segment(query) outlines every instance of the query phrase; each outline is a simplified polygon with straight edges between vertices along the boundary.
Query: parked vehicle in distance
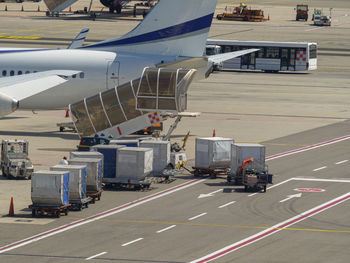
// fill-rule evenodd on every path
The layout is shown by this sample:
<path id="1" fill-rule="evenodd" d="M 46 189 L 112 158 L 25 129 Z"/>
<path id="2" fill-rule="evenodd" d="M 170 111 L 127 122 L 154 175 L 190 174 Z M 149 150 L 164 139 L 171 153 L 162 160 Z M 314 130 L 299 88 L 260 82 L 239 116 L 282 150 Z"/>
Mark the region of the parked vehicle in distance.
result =
<path id="1" fill-rule="evenodd" d="M 109 144 L 110 140 L 108 138 L 100 137 L 81 137 L 79 145 L 77 147 L 79 152 L 80 151 L 90 151 L 91 146 L 101 144 Z"/>
<path id="2" fill-rule="evenodd" d="M 307 21 L 308 19 L 308 14 L 309 8 L 308 10 L 308 5 L 304 4 L 298 4 L 296 7 L 296 21 L 303 20 Z"/>

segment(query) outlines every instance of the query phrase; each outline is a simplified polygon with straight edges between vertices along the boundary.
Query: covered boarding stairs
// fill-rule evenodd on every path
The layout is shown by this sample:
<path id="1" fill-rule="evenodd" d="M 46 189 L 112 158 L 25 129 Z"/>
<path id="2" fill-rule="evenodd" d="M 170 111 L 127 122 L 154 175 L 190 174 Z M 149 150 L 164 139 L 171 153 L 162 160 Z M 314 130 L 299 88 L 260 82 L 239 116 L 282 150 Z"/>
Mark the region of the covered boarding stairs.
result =
<path id="1" fill-rule="evenodd" d="M 77 131 L 80 136 L 90 136 L 96 134 L 102 134 L 116 138 L 120 138 L 163 121 L 165 116 L 176 115 L 186 110 L 187 106 L 187 92 L 189 85 L 192 81 L 196 70 L 192 69 L 147 68 L 145 68 L 140 78 L 114 88 L 99 93 L 90 97 L 69 105 L 70 115 Z"/>

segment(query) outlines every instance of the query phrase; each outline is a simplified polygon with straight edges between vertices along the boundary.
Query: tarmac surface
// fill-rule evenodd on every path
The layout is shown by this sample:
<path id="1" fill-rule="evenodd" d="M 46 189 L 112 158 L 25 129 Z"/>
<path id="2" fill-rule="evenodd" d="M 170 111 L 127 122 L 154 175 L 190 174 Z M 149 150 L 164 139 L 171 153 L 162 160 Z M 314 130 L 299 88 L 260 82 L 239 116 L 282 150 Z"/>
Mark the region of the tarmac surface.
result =
<path id="1" fill-rule="evenodd" d="M 317 71 L 268 73 L 250 71 L 228 70 L 212 74 L 208 79 L 192 84 L 189 92 L 188 111 L 201 112 L 201 116 L 194 119 L 182 119 L 171 140 L 180 142 L 187 132 L 192 132 L 186 150 L 188 158 L 193 161 L 195 137 L 212 136 L 214 128 L 217 136 L 234 138 L 236 142 L 258 142 L 267 145 L 269 171 L 274 174 L 274 183 L 266 193 L 244 193 L 241 187 L 228 184 L 225 179 L 194 178 L 185 173 L 169 184 L 153 184 L 150 191 L 104 191 L 101 201 L 80 212 L 72 212 L 60 218 L 31 218 L 28 206 L 30 202 L 30 181 L 0 179 L 0 262 L 78 262 L 87 260 L 101 262 L 206 262 L 210 260 L 223 262 L 348 262 L 349 219 L 350 179 L 349 173 L 350 157 L 349 87 L 350 21 L 350 2 L 337 0 L 328 6 L 329 1 L 313 1 L 309 9 L 334 7 L 332 27 L 313 27 L 311 21 L 295 22 L 294 1 L 249 1 L 249 6 L 262 8 L 271 20 L 263 23 L 246 23 L 214 20 L 209 37 L 220 39 L 293 41 L 318 42 L 318 67 Z M 47 18 L 43 12 L 36 12 L 38 3 L 24 2 L 24 8 L 35 12 L 0 11 L 1 32 L 0 47 L 66 47 L 82 28 L 90 27 L 87 44 L 124 34 L 136 26 L 142 17 L 113 17 L 104 13 L 94 21 L 81 15 Z M 79 141 L 78 135 L 68 132 L 58 133 L 57 122 L 68 121 L 63 110 L 53 111 L 19 111 L 1 119 L 0 138 L 24 138 L 30 141 L 30 156 L 37 171 L 53 165 L 75 148 Z M 11 195 L 15 201 L 15 218 L 6 217 Z M 82 9 L 89 1 L 82 0 L 71 7 L 75 10 Z M 221 0 L 216 13 L 222 12 L 228 4 Z M 8 9 L 17 8 L 22 4 L 7 3 Z M 100 9 L 99 4 L 94 2 L 93 8 Z M 0 3 L 1 11 L 5 3 Z"/>

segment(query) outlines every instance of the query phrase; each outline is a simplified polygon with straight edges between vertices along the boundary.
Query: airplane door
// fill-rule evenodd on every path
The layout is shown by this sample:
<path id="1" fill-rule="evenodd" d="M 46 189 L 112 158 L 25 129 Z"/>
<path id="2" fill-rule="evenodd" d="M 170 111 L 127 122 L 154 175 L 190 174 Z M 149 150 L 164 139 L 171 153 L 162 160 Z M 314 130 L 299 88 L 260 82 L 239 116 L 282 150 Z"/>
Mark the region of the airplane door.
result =
<path id="1" fill-rule="evenodd" d="M 118 61 L 110 61 L 108 64 L 107 74 L 106 85 L 106 89 L 109 89 L 114 88 L 114 87 L 119 85 L 119 72 L 120 62 Z"/>

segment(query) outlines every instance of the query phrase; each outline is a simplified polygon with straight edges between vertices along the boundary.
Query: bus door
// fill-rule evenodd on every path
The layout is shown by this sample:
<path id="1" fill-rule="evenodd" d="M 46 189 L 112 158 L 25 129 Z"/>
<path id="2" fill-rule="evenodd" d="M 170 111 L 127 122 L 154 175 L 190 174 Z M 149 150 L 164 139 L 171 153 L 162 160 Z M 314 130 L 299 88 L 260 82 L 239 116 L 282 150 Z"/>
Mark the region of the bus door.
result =
<path id="1" fill-rule="evenodd" d="M 288 70 L 295 70 L 295 55 L 296 51 L 295 48 L 291 48 L 290 50 L 289 48 L 289 61 Z"/>
<path id="2" fill-rule="evenodd" d="M 289 49 L 287 48 L 282 48 L 281 51 L 281 68 L 279 69 L 284 70 L 288 70 L 290 60 L 289 62 Z"/>

